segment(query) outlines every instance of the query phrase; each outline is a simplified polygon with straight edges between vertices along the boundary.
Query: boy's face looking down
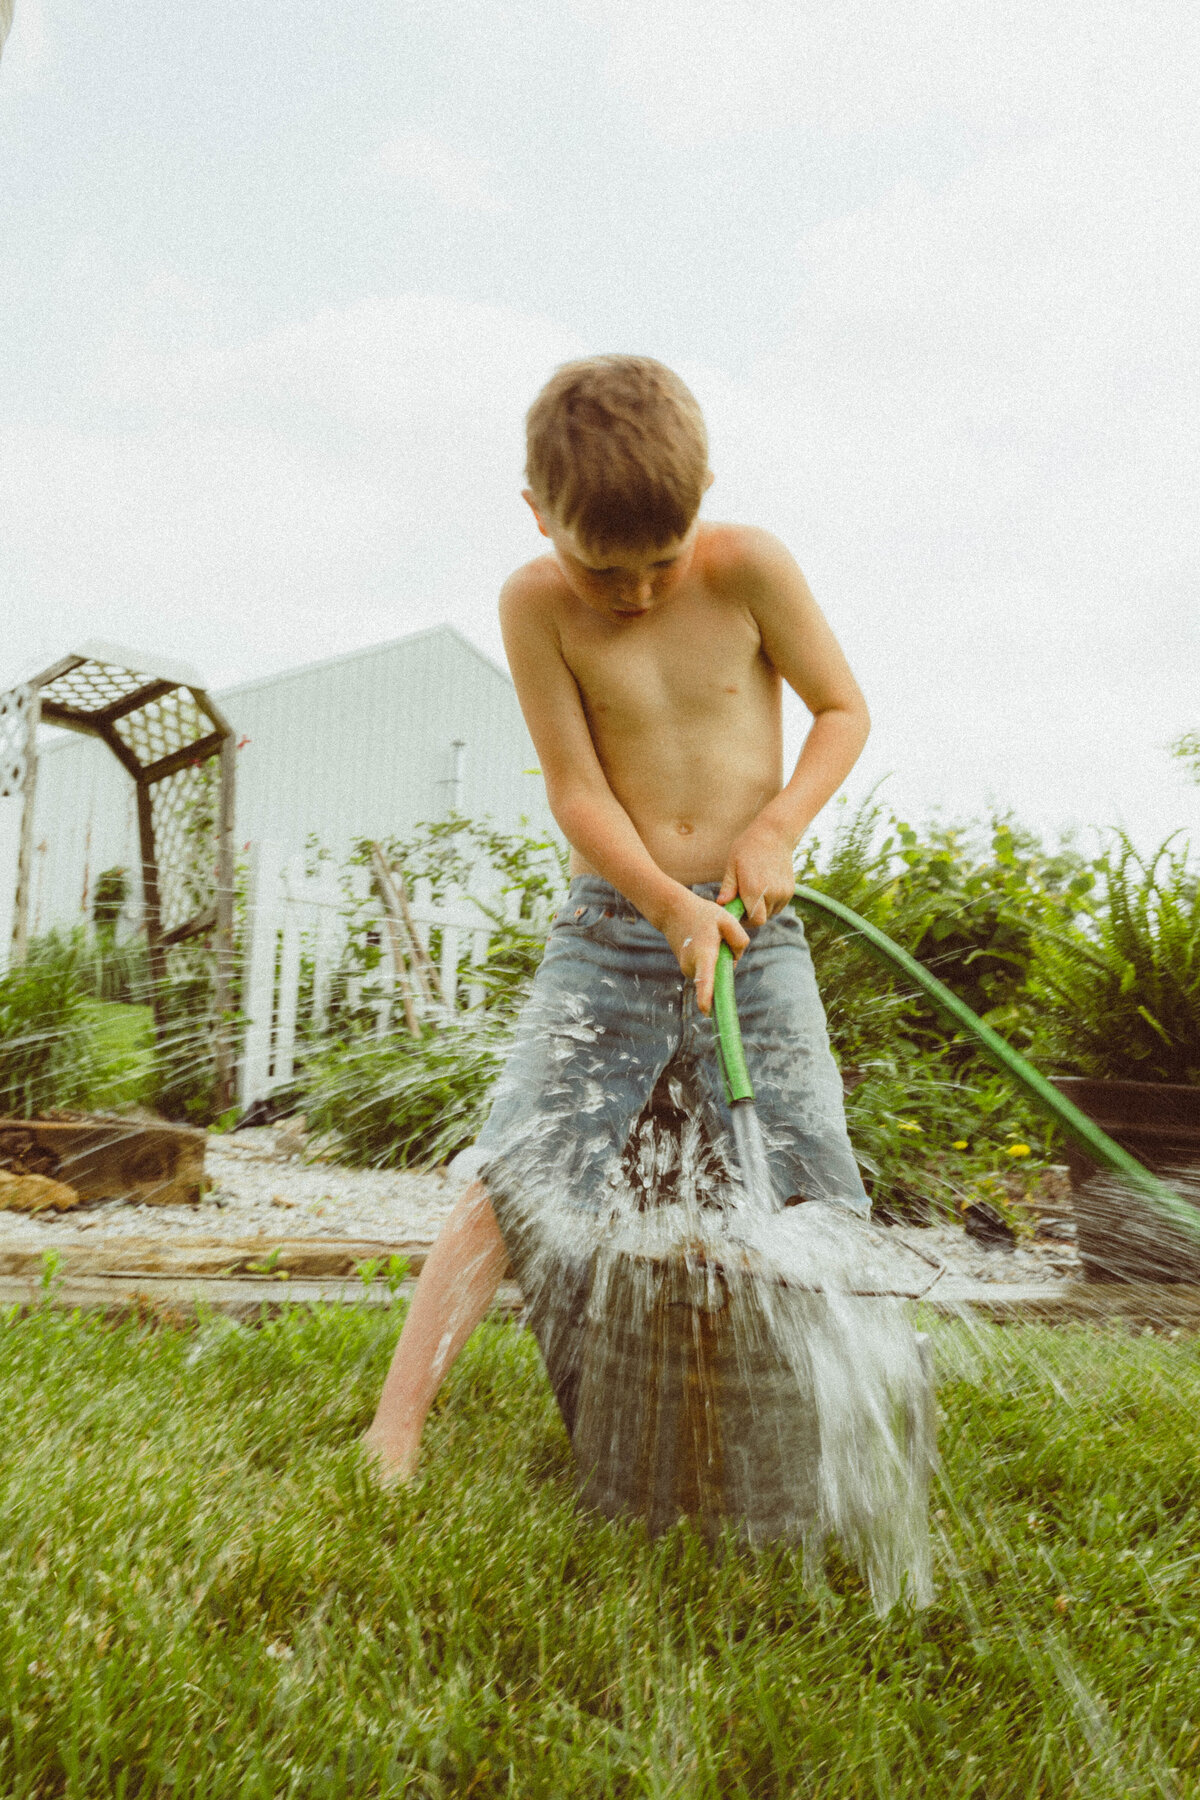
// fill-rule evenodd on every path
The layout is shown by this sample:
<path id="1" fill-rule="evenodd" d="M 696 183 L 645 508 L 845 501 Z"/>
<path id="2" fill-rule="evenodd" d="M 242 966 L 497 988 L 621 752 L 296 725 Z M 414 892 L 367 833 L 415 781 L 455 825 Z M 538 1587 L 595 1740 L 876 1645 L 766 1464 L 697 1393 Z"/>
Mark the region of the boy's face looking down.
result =
<path id="1" fill-rule="evenodd" d="M 533 511 L 540 531 L 551 541 L 555 560 L 572 594 L 592 611 L 612 620 L 633 620 L 655 610 L 683 580 L 691 567 L 699 529 L 699 520 L 695 518 L 685 534 L 656 547 L 631 549 L 610 546 L 599 550 L 581 542 L 576 532 L 563 524 L 528 488 L 523 495 Z"/>

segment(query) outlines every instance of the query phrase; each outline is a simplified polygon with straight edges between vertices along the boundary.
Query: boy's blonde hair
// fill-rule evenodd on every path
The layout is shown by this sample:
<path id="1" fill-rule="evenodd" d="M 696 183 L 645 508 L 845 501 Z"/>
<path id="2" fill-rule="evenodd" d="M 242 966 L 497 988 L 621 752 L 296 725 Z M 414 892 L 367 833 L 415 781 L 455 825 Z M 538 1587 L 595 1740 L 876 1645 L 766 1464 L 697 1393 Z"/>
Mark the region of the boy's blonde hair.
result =
<path id="1" fill-rule="evenodd" d="M 699 509 L 708 471 L 707 433 L 698 403 L 681 379 L 663 364 L 646 356 L 604 355 L 562 365 L 544 386 L 527 414 L 527 479 L 532 495 L 586 546 L 596 551 L 653 549 L 687 534 Z"/>

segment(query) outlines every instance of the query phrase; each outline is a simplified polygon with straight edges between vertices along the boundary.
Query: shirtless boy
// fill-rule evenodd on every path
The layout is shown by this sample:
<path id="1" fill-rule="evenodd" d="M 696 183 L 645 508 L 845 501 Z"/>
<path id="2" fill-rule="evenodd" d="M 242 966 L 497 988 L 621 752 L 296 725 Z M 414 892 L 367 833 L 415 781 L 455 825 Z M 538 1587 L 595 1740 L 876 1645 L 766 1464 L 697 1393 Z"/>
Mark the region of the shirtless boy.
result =
<path id="1" fill-rule="evenodd" d="M 840 1089 L 800 922 L 790 909 L 795 845 L 856 762 L 870 729 L 866 704 L 830 628 L 789 552 L 765 530 L 699 521 L 700 499 L 712 480 L 704 422 L 693 396 L 671 371 L 647 357 L 601 356 L 560 368 L 529 410 L 526 500 L 551 548 L 507 580 L 499 607 L 508 660 L 557 821 L 571 847 L 571 895 L 558 919 L 479 1147 L 481 1173 L 451 1214 L 425 1265 L 365 1443 L 383 1480 L 404 1480 L 415 1470 L 424 1420 L 442 1379 L 492 1299 L 508 1258 L 496 1211 L 513 1239 L 501 1198 L 520 1184 L 522 1142 L 561 1160 L 564 1181 L 594 1212 L 633 1124 L 668 1062 L 685 1072 L 718 1131 L 727 1120 L 708 1020 L 720 943 L 739 959 L 738 1007 L 780 1197 L 834 1199 L 862 1213 L 868 1204 L 846 1136 Z M 783 782 L 781 687 L 786 681 L 814 716 L 794 772 Z M 748 931 L 722 908 L 740 894 Z M 544 1120 L 553 1088 L 555 1128 Z"/>

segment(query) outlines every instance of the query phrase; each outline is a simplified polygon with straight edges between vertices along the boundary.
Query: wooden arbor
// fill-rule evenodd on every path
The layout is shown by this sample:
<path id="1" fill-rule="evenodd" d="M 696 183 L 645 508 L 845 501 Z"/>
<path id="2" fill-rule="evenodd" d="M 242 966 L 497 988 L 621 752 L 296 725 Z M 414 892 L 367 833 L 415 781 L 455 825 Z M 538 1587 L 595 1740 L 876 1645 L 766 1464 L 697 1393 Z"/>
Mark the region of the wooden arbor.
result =
<path id="1" fill-rule="evenodd" d="M 190 667 L 167 663 L 95 641 L 64 657 L 23 685 L 0 694 L 0 795 L 20 795 L 23 801 L 12 937 L 12 960 L 19 963 L 27 950 L 37 768 L 37 727 L 41 721 L 100 738 L 136 784 L 144 927 L 155 996 L 162 994 L 169 946 L 204 939 L 214 950 L 217 1027 L 217 1083 L 223 1105 L 230 1104 L 233 1082 L 230 985 L 233 947 L 235 746 L 231 726 Z"/>

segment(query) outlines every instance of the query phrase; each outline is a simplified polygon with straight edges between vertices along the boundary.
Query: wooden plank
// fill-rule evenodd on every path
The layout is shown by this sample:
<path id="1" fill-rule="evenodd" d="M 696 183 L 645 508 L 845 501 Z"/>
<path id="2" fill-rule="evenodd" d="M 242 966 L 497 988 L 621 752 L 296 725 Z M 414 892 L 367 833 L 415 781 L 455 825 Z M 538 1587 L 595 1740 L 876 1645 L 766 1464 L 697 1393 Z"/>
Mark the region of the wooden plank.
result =
<path id="1" fill-rule="evenodd" d="M 102 709 L 84 716 L 111 728 L 116 720 L 176 690 L 178 683 L 167 679 L 158 679 Z"/>
<path id="2" fill-rule="evenodd" d="M 217 920 L 217 907 L 212 905 L 183 923 L 162 935 L 160 941 L 164 949 L 187 941 L 192 938 L 205 934 L 215 927 Z"/>
<path id="3" fill-rule="evenodd" d="M 429 927 L 419 922 L 410 903 L 403 872 L 395 872 L 396 887 L 403 915 L 413 949 L 413 969 L 423 999 L 428 1007 L 434 1004 L 438 978 L 429 950 Z M 430 884 L 425 880 L 417 886 L 429 898 Z M 437 992 L 436 999 L 442 998 Z"/>
<path id="4" fill-rule="evenodd" d="M 1051 1284 L 1009 1284 L 980 1282 L 948 1277 L 939 1282 L 920 1304 L 945 1317 L 960 1316 L 965 1313 L 997 1323 L 1097 1324 L 1119 1322 L 1151 1329 L 1200 1330 L 1200 1287 L 1182 1283 L 1096 1283 L 1082 1280 Z"/>
<path id="5" fill-rule="evenodd" d="M 267 1096 L 271 1088 L 271 1057 L 278 930 L 279 926 L 281 850 L 274 840 L 259 840 L 251 844 L 249 864 L 247 910 L 250 927 L 250 944 L 246 964 L 244 1008 L 247 1020 L 243 1041 L 238 1091 L 239 1101 L 244 1108 Z"/>
<path id="6" fill-rule="evenodd" d="M 411 1276 L 419 1275 L 431 1247 L 430 1239 L 295 1239 L 263 1237 L 224 1240 L 214 1237 L 174 1244 L 161 1239 L 112 1236 L 99 1242 L 90 1234 L 53 1245 L 63 1274 L 107 1277 L 168 1276 L 175 1279 L 231 1279 L 254 1276 L 268 1264 L 301 1279 L 358 1279 L 363 1265 L 371 1261 L 385 1266 L 392 1256 L 404 1256 Z M 48 1245 L 40 1225 L 24 1239 L 0 1241 L 0 1276 L 40 1276 Z"/>
<path id="7" fill-rule="evenodd" d="M 216 910 L 214 940 L 214 985 L 217 1106 L 223 1111 L 232 1105 L 235 1097 L 235 1061 L 233 984 L 235 947 L 234 928 L 236 869 L 234 842 L 236 795 L 236 743 L 231 733 L 225 737 L 220 755 L 220 781 L 218 817 Z"/>
<path id="8" fill-rule="evenodd" d="M 396 884 L 379 843 L 371 844 L 372 867 L 383 908 L 394 978 L 400 989 L 406 1026 L 411 1037 L 419 1039 L 420 1029 L 406 954 L 407 925 Z M 413 953 L 410 939 L 407 945 L 409 958 Z"/>
<path id="9" fill-rule="evenodd" d="M 161 944 L 161 911 L 156 844 L 150 794 L 145 784 L 138 780 L 136 787 L 143 907 L 143 924 L 147 945 L 157 1026 L 162 1027 L 162 1003 L 165 978 L 165 960 Z"/>
<path id="10" fill-rule="evenodd" d="M 7 969 L 11 955 L 15 921 L 22 832 L 23 794 L 0 795 L 0 975 Z"/>
<path id="11" fill-rule="evenodd" d="M 23 799 L 10 949 L 12 964 L 21 965 L 27 953 L 29 936 L 29 904 L 32 873 L 34 838 L 34 821 L 38 764 L 37 749 L 37 730 L 40 713 L 40 694 L 35 688 L 31 693 L 27 709 L 25 769 L 22 791 Z"/>
<path id="12" fill-rule="evenodd" d="M 215 732 L 189 745 L 185 745 L 149 765 L 145 765 L 141 771 L 141 780 L 151 785 L 190 765 L 202 763 L 220 752 L 226 733 Z"/>
<path id="13" fill-rule="evenodd" d="M 0 1271 L 0 1307 L 31 1309 L 49 1301 L 51 1307 L 120 1316 L 130 1313 L 187 1321 L 204 1311 L 251 1323 L 288 1305 L 328 1304 L 387 1307 L 393 1299 L 385 1278 L 366 1283 L 358 1276 L 313 1278 L 293 1275 L 281 1267 L 271 1274 L 189 1275 L 132 1269 L 107 1275 L 80 1271 L 51 1278 L 48 1293 L 43 1285 L 43 1263 L 12 1273 Z M 1070 1297 L 1052 1288 L 967 1282 L 955 1302 L 916 1301 L 921 1317 L 977 1317 L 1003 1323 L 1122 1325 L 1131 1329 L 1184 1334 L 1200 1333 L 1200 1289 L 1165 1286 L 1146 1288 L 1080 1283 Z M 516 1284 L 505 1280 L 498 1292 L 492 1315 L 513 1318 L 523 1313 L 524 1300 Z M 396 1289 L 399 1299 L 410 1300 L 416 1282 L 407 1279 Z"/>
<path id="14" fill-rule="evenodd" d="M 91 659 L 87 654 L 68 653 L 32 679 L 32 685 L 42 690 L 51 685 L 62 676 L 72 672 Z"/>
<path id="15" fill-rule="evenodd" d="M 360 1279 L 313 1281 L 273 1277 L 194 1280 L 159 1279 L 135 1275 L 129 1278 L 73 1277 L 54 1279 L 44 1288 L 40 1277 L 23 1277 L 0 1276 L 0 1308 L 32 1311 L 48 1304 L 55 1310 L 91 1313 L 115 1319 L 129 1316 L 158 1321 L 165 1325 L 188 1324 L 201 1316 L 217 1314 L 251 1326 L 287 1307 L 299 1305 L 344 1305 L 356 1307 L 389 1308 L 395 1298 L 382 1280 L 366 1285 Z M 510 1284 L 502 1284 L 491 1307 L 493 1318 L 517 1318 L 525 1305 L 518 1290 Z M 407 1282 L 399 1287 L 396 1298 L 409 1300 L 416 1284 Z"/>
<path id="16" fill-rule="evenodd" d="M 139 782 L 142 777 L 142 766 L 128 744 L 122 742 L 110 725 L 99 724 L 71 727 L 94 736 L 106 744 L 128 776 Z"/>

